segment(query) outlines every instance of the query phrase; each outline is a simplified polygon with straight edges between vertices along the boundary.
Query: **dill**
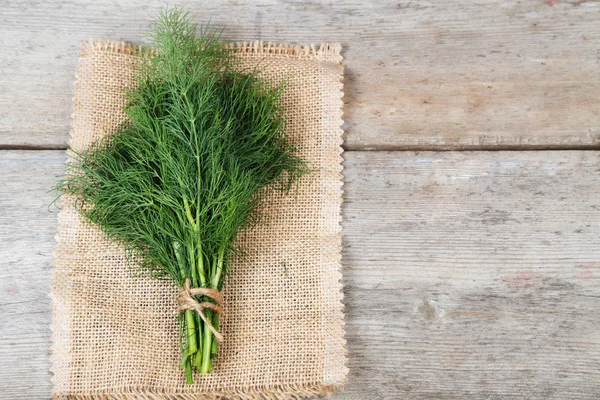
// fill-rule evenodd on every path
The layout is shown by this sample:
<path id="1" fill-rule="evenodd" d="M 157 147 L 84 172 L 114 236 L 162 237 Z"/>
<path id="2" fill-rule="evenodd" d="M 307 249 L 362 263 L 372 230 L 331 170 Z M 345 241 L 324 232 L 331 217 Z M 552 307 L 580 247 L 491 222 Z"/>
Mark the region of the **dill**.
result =
<path id="1" fill-rule="evenodd" d="M 113 134 L 80 152 L 73 151 L 64 176 L 55 186 L 60 192 L 76 196 L 78 211 L 124 247 L 129 259 L 134 256 L 138 270 L 154 278 L 171 278 L 182 288 L 189 279 L 192 288 L 222 289 L 231 256 L 240 253 L 234 242 L 240 231 L 256 225 L 262 200 L 272 190 L 288 190 L 296 179 L 308 170 L 285 133 L 285 120 L 279 101 L 284 86 L 271 86 L 257 76 L 257 71 L 240 72 L 229 47 L 213 29 L 201 29 L 199 34 L 188 13 L 175 9 L 165 9 L 159 15 L 150 34 L 152 50 L 146 53 L 140 69 L 137 88 L 127 91 L 126 114 L 129 120 Z M 194 369 L 201 373 L 209 373 L 218 350 L 217 340 L 195 311 L 185 309 L 179 315 L 182 362 L 188 382 L 192 383 Z M 206 316 L 218 330 L 218 314 L 206 309 Z M 197 295 L 197 302 L 215 302 L 210 296 Z"/>

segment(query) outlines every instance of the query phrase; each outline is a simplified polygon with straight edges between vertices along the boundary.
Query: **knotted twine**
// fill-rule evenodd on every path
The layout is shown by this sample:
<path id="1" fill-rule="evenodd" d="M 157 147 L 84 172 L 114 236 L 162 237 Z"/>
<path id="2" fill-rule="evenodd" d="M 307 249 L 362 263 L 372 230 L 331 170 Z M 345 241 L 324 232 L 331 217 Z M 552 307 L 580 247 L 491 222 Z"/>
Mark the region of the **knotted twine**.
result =
<path id="1" fill-rule="evenodd" d="M 178 311 L 191 310 L 195 310 L 219 342 L 223 340 L 223 336 L 217 331 L 205 315 L 204 310 L 208 309 L 218 314 L 222 312 L 223 296 L 218 290 L 209 288 L 191 288 L 191 283 L 190 279 L 186 279 L 183 289 L 179 293 L 177 297 Z M 193 296 L 202 295 L 212 298 L 215 302 L 198 302 Z"/>

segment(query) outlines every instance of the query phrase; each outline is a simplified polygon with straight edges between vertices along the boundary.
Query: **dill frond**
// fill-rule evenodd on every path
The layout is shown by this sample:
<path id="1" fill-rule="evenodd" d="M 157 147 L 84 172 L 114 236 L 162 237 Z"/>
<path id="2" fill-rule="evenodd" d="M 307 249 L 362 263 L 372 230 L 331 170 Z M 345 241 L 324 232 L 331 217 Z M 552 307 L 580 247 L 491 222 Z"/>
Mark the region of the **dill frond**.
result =
<path id="1" fill-rule="evenodd" d="M 162 10 L 149 37 L 154 50 L 147 53 L 139 73 L 137 89 L 127 91 L 127 122 L 118 131 L 75 155 L 56 189 L 77 196 L 80 214 L 103 229 L 109 238 L 122 244 L 128 255 L 135 256 L 138 270 L 156 278 L 171 278 L 182 288 L 188 279 L 192 286 L 221 290 L 228 269 L 230 256 L 238 252 L 235 243 L 238 233 L 257 222 L 257 212 L 264 197 L 272 190 L 287 190 L 297 177 L 306 172 L 306 166 L 285 134 L 285 118 L 279 102 L 283 86 L 270 86 L 254 73 L 239 73 L 230 50 L 217 32 L 206 28 L 196 37 L 197 28 L 188 14 L 176 9 Z M 190 309 L 180 313 L 183 358 L 182 363 L 190 383 L 194 366 L 201 373 L 210 373 L 218 345 L 207 326 Z M 218 330 L 218 314 L 206 310 L 206 314 Z M 215 299 L 197 295 L 197 301 L 210 302 Z"/>

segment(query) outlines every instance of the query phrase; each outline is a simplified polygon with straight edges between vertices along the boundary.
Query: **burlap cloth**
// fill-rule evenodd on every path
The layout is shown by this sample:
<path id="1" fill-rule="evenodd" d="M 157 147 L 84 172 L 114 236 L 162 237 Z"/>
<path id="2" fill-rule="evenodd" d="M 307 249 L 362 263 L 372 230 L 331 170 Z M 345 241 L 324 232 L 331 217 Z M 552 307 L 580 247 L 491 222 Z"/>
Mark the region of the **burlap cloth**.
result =
<path id="1" fill-rule="evenodd" d="M 297 192 L 287 196 L 275 193 L 268 199 L 262 224 L 254 230 L 242 234 L 238 241 L 248 254 L 243 260 L 235 260 L 224 289 L 225 306 L 220 329 L 224 337 L 212 375 L 195 374 L 193 386 L 186 385 L 183 371 L 178 369 L 179 354 L 176 296 L 178 290 L 172 282 L 133 277 L 120 248 L 106 240 L 101 232 L 81 219 L 70 197 L 64 197 L 59 217 L 55 265 L 52 284 L 53 312 L 53 349 L 54 397 L 61 399 L 209 399 L 224 397 L 238 399 L 288 399 L 327 393 L 342 386 L 346 375 L 341 273 L 341 221 L 342 65 L 339 45 L 293 47 L 253 43 L 234 45 L 244 67 L 260 65 L 265 79 L 275 82 L 289 78 L 282 100 L 286 112 L 287 130 L 315 172 L 301 179 Z M 78 150 L 115 130 L 123 120 L 123 89 L 134 85 L 134 74 L 140 58 L 139 49 L 122 43 L 88 42 L 83 45 L 76 81 L 71 146 Z"/>

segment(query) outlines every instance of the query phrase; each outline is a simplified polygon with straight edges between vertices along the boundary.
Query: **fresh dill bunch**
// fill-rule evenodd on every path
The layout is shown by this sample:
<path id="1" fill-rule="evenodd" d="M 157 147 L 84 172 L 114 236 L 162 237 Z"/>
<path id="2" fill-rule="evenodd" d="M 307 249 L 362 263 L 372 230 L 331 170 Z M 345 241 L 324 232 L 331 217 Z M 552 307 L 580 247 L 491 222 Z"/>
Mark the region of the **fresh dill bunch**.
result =
<path id="1" fill-rule="evenodd" d="M 286 135 L 284 115 L 279 103 L 283 85 L 273 87 L 257 77 L 257 71 L 239 72 L 230 49 L 215 31 L 206 28 L 196 37 L 197 28 L 188 14 L 175 9 L 161 11 L 154 25 L 150 38 L 153 49 L 145 52 L 136 88 L 127 92 L 126 114 L 129 120 L 113 134 L 80 152 L 73 152 L 65 174 L 56 187 L 59 191 L 76 196 L 78 211 L 124 247 L 129 257 L 133 256 L 140 271 L 156 278 L 170 278 L 182 287 L 221 290 L 231 256 L 240 252 L 235 243 L 240 231 L 257 223 L 261 202 L 271 190 L 288 190 L 294 181 L 306 171 L 306 165 Z M 199 313 L 187 308 L 180 313 L 180 340 L 182 352 L 182 365 L 191 384 L 193 368 L 204 374 L 212 371 L 212 360 L 217 354 L 217 343 L 208 323 L 218 330 L 218 313 L 209 307 L 204 309 L 205 321 Z M 197 304 L 217 303 L 215 296 L 192 293 Z"/>

